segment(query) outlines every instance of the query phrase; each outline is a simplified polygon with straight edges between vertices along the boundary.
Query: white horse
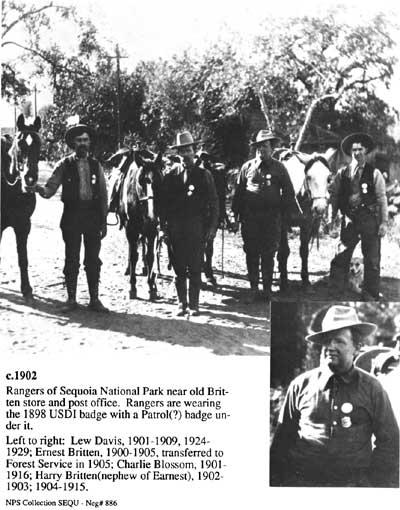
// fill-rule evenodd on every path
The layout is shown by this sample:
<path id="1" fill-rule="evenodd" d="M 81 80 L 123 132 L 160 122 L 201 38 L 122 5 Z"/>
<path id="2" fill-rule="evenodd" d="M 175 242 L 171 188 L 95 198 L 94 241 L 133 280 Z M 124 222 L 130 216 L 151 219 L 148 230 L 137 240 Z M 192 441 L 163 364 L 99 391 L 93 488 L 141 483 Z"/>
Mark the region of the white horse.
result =
<path id="1" fill-rule="evenodd" d="M 288 240 L 288 226 L 300 226 L 300 241 L 301 273 L 302 284 L 306 288 L 309 284 L 308 259 L 310 241 L 318 236 L 321 220 L 328 210 L 329 194 L 329 184 L 331 180 L 331 173 L 328 161 L 332 156 L 334 149 L 330 149 L 324 154 L 315 153 L 310 155 L 287 149 L 279 149 L 273 154 L 283 163 L 287 169 L 293 185 L 299 209 L 298 214 L 291 215 L 290 225 L 283 225 L 280 246 L 278 253 L 278 258 L 280 277 L 280 285 L 281 291 L 287 290 L 288 282 L 287 262 L 290 252 Z"/>

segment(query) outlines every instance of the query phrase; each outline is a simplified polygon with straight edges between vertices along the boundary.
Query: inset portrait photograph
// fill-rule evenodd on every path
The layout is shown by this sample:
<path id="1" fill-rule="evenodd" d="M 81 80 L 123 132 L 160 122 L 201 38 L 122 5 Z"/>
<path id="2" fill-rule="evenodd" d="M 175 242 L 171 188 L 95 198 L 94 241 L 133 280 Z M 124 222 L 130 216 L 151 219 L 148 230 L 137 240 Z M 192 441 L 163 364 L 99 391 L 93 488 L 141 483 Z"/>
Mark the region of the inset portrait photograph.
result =
<path id="1" fill-rule="evenodd" d="M 271 318 L 271 404 L 270 427 L 271 438 L 270 461 L 270 486 L 291 487 L 399 487 L 399 425 L 400 411 L 398 390 L 400 381 L 399 348 L 400 307 L 398 303 L 272 303 Z"/>

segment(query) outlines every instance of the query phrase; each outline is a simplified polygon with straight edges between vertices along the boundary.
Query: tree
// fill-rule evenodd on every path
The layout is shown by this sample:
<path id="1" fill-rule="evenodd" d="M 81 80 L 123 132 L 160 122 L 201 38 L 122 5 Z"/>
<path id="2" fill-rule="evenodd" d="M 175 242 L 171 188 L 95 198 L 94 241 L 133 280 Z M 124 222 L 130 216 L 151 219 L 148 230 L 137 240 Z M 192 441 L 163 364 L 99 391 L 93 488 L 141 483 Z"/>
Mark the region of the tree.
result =
<path id="1" fill-rule="evenodd" d="M 2 0 L 2 32 L 1 45 L 3 49 L 11 47 L 18 50 L 18 64 L 25 64 L 33 59 L 35 63 L 45 62 L 52 66 L 58 66 L 57 62 L 47 50 L 43 41 L 47 39 L 44 34 L 49 32 L 51 28 L 50 11 L 54 11 L 62 19 L 67 19 L 74 16 L 75 12 L 74 8 L 57 5 L 52 1 L 38 5 L 27 5 L 26 3 L 13 0 Z M 20 102 L 29 92 L 25 77 L 21 77 L 21 71 L 15 69 L 19 66 L 11 56 L 2 66 L 2 93 L 9 101 L 12 97 L 15 102 Z"/>
<path id="2" fill-rule="evenodd" d="M 347 19 L 348 13 L 340 6 L 327 13 L 325 17 L 303 17 L 272 25 L 268 23 L 268 37 L 259 37 L 255 49 L 264 53 L 264 62 L 261 67 L 268 67 L 269 72 L 263 86 L 266 91 L 271 89 L 271 76 L 275 79 L 284 77 L 292 89 L 297 90 L 296 99 L 301 107 L 301 130 L 299 120 L 292 125 L 291 134 L 297 134 L 296 148 L 300 147 L 312 117 L 325 101 L 332 110 L 336 110 L 345 115 L 358 108 L 362 108 L 366 101 L 374 101 L 377 105 L 376 84 L 381 83 L 388 87 L 393 74 L 394 65 L 397 60 L 395 50 L 395 43 L 391 34 L 397 28 L 389 17 L 383 14 L 379 14 L 369 20 L 353 24 Z M 391 116 L 384 118 L 385 109 L 379 116 L 386 124 L 392 120 Z"/>

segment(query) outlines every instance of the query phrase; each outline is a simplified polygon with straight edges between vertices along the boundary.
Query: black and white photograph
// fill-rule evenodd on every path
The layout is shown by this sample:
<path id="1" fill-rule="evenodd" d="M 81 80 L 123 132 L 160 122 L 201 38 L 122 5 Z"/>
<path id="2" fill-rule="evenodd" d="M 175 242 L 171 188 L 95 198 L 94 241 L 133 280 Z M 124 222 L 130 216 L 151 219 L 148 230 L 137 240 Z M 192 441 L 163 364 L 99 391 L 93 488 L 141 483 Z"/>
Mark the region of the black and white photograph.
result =
<path id="1" fill-rule="evenodd" d="M 279 2 L 207 0 L 197 4 L 181 0 L 2 0 L 0 283 L 0 398 L 6 410 L 0 423 L 6 466 L 0 474 L 6 506 L 112 506 L 127 510 L 137 503 L 142 510 L 230 507 L 260 510 L 276 498 L 311 510 L 320 502 L 306 491 L 300 500 L 288 489 L 301 487 L 398 489 L 399 485 L 400 229 L 400 10 L 395 1 L 283 0 Z M 373 491 L 359 500 L 374 509 L 384 492 Z M 132 504 L 131 491 L 141 496 Z M 335 502 L 326 497 L 327 510 Z"/>
<path id="2" fill-rule="evenodd" d="M 400 402 L 398 388 L 400 373 L 400 306 L 396 303 L 377 304 L 367 303 L 308 303 L 272 303 L 271 353 L 270 486 L 297 487 L 399 487 L 399 434 Z"/>

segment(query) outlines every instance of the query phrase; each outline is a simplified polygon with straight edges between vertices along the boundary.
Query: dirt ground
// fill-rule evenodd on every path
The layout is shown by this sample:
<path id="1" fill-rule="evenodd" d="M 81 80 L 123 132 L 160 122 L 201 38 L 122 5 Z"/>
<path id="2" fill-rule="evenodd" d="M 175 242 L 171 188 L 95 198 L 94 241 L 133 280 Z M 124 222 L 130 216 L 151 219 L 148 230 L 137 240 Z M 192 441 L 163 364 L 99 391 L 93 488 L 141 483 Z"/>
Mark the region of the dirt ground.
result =
<path id="1" fill-rule="evenodd" d="M 176 301 L 172 270 L 168 270 L 165 246 L 161 255 L 161 274 L 158 278 L 159 300 L 149 302 L 145 277 L 138 277 L 138 299 L 130 301 L 128 277 L 124 275 L 127 259 L 127 244 L 124 234 L 115 226 L 108 226 L 108 236 L 103 240 L 101 256 L 103 263 L 100 290 L 100 296 L 104 304 L 110 308 L 110 314 L 98 314 L 86 310 L 88 298 L 85 274 L 81 269 L 78 286 L 79 309 L 67 315 L 58 311 L 66 296 L 63 280 L 64 248 L 59 227 L 62 205 L 57 195 L 48 201 L 38 197 L 28 246 L 31 284 L 34 290 L 35 303 L 27 306 L 18 290 L 20 285 L 14 233 L 9 228 L 4 232 L 1 247 L 0 286 L 0 334 L 9 352 L 27 351 L 34 353 L 81 349 L 112 350 L 139 350 L 145 354 L 171 352 L 226 355 L 264 355 L 269 353 L 269 306 L 265 303 L 245 304 L 248 285 L 241 236 L 225 232 L 223 269 L 221 253 L 222 232 L 218 232 L 215 245 L 214 268 L 219 285 L 215 288 L 204 285 L 200 298 L 201 316 L 188 319 L 175 317 Z M 311 251 L 309 263 L 312 286 L 306 293 L 300 286 L 300 260 L 298 254 L 298 237 L 294 231 L 290 243 L 292 253 L 289 264 L 290 291 L 284 296 L 280 295 L 276 280 L 273 288 L 275 300 L 309 299 L 322 301 L 331 300 L 357 300 L 358 296 L 351 293 L 333 297 L 329 292 L 327 281 L 330 260 L 334 253 L 337 240 L 328 236 L 321 239 L 319 251 L 315 248 Z M 382 291 L 387 301 L 400 301 L 400 245 L 392 235 L 382 241 Z M 50 171 L 41 169 L 41 181 L 45 180 Z M 139 262 L 138 274 L 142 269 Z M 111 214 L 108 221 L 113 222 Z"/>
<path id="2" fill-rule="evenodd" d="M 204 286 L 200 296 L 200 316 L 188 319 L 175 317 L 176 302 L 173 272 L 169 270 L 165 245 L 161 254 L 161 274 L 157 281 L 160 299 L 155 302 L 149 302 L 146 277 L 138 276 L 138 300 L 129 300 L 129 279 L 124 274 L 127 263 L 127 244 L 124 233 L 115 226 L 108 226 L 108 234 L 102 244 L 101 258 L 103 262 L 99 297 L 110 310 L 110 314 L 98 314 L 87 310 L 88 295 L 85 275 L 82 266 L 78 283 L 78 300 L 81 305 L 78 310 L 67 315 L 59 313 L 59 306 L 67 299 L 63 283 L 64 245 L 59 227 L 62 205 L 58 195 L 47 201 L 38 196 L 28 243 L 30 279 L 36 301 L 28 307 L 19 292 L 20 282 L 14 233 L 10 228 L 4 232 L 1 247 L 0 286 L 0 337 L 7 342 L 8 351 L 51 352 L 79 349 L 140 350 L 143 354 L 186 353 L 228 355 L 265 355 L 269 348 L 269 309 L 264 302 L 248 305 L 243 302 L 248 285 L 240 236 L 225 232 L 224 274 L 222 276 L 221 243 L 221 231 L 215 243 L 215 264 L 218 287 Z M 41 168 L 41 183 L 49 173 Z M 136 271 L 141 274 L 142 266 L 140 261 Z M 114 215 L 109 215 L 109 223 L 114 222 Z"/>

